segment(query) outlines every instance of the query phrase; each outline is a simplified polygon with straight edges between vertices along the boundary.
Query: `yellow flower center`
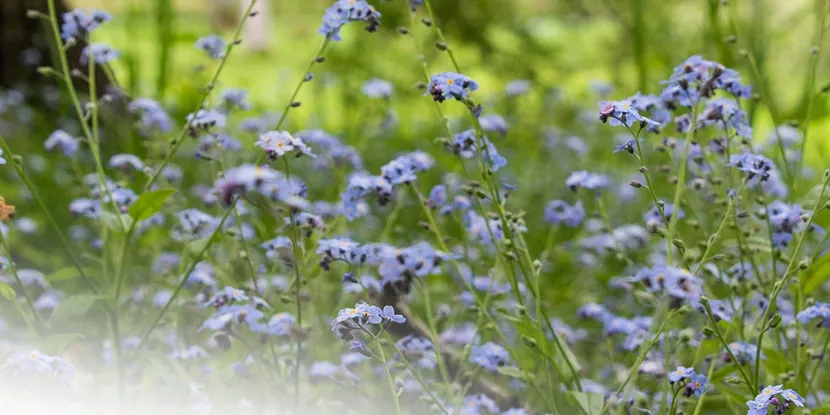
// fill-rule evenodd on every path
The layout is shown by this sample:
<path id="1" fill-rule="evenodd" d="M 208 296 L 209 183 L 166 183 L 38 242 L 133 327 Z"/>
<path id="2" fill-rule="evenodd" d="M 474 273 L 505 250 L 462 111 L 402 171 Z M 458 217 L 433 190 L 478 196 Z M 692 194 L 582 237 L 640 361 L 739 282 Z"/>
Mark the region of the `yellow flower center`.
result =
<path id="1" fill-rule="evenodd" d="M 357 310 L 355 309 L 350 309 L 348 313 L 350 315 L 355 315 L 357 312 Z"/>
<path id="2" fill-rule="evenodd" d="M 29 356 L 29 359 L 34 360 L 36 360 L 39 356 L 40 355 L 36 352 L 31 352 Z"/>
<path id="3" fill-rule="evenodd" d="M 448 79 L 447 82 L 448 85 L 452 85 L 454 84 L 454 80 L 452 79 Z"/>

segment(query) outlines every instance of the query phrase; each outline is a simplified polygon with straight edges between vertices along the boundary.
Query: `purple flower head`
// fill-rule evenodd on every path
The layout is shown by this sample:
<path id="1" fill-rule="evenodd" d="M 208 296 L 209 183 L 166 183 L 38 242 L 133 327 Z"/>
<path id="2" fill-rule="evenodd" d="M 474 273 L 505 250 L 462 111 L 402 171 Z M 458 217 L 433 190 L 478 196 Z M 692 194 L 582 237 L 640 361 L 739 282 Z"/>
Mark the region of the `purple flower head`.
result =
<path id="1" fill-rule="evenodd" d="M 663 218 L 658 208 L 655 206 L 650 209 L 647 213 L 643 215 L 643 219 L 648 226 L 652 226 L 661 224 L 668 227 L 668 223 L 664 223 Z M 677 220 L 681 220 L 685 218 L 685 212 L 681 209 L 675 209 L 674 205 L 670 203 L 665 203 L 663 207 L 663 213 L 667 221 L 672 221 L 672 216 L 677 215 Z"/>
<path id="2" fill-rule="evenodd" d="M 757 349 L 756 345 L 740 342 L 733 342 L 728 345 L 731 352 L 738 361 L 737 363 L 742 365 L 747 364 L 754 364 Z M 728 362 L 732 358 L 725 350 L 722 356 L 724 360 Z M 762 359 L 765 357 L 762 351 L 760 356 Z"/>
<path id="3" fill-rule="evenodd" d="M 201 109 L 196 112 L 189 114 L 186 118 L 188 127 L 193 131 L 207 131 L 213 128 L 224 128 L 226 124 L 226 115 L 214 109 Z"/>
<path id="4" fill-rule="evenodd" d="M 477 365 L 489 371 L 494 372 L 498 371 L 498 368 L 506 365 L 510 363 L 510 357 L 508 351 L 503 347 L 497 344 L 489 342 L 482 345 L 473 347 L 469 358 L 469 362 Z"/>
<path id="5" fill-rule="evenodd" d="M 396 314 L 394 308 L 389 305 L 385 305 L 380 315 L 385 321 L 390 322 L 401 324 L 405 322 L 406 318 L 402 315 Z"/>
<path id="6" fill-rule="evenodd" d="M 553 225 L 557 225 L 562 224 L 569 227 L 574 228 L 578 227 L 581 224 L 585 217 L 585 212 L 582 201 L 578 201 L 572 206 L 561 200 L 550 201 L 545 210 L 544 217 L 545 221 Z"/>
<path id="7" fill-rule="evenodd" d="M 53 132 L 44 143 L 44 148 L 49 151 L 53 151 L 57 148 L 66 156 L 71 157 L 77 152 L 80 146 L 78 140 L 64 131 L 65 130 L 58 129 Z"/>
<path id="8" fill-rule="evenodd" d="M 128 110 L 132 113 L 139 114 L 140 118 L 136 123 L 140 133 L 144 136 L 148 136 L 153 131 L 168 132 L 172 127 L 172 120 L 161 104 L 154 100 L 149 98 L 138 98 L 128 104 Z"/>
<path id="9" fill-rule="evenodd" d="M 685 394 L 688 398 L 692 393 L 697 397 L 699 397 L 706 392 L 706 387 L 708 380 L 704 375 L 700 374 L 694 374 L 689 381 Z"/>
<path id="10" fill-rule="evenodd" d="M 610 183 L 609 179 L 604 175 L 596 174 L 585 171 L 573 171 L 567 179 L 565 183 L 567 187 L 574 191 L 580 188 L 592 190 L 597 190 L 608 187 Z"/>
<path id="11" fill-rule="evenodd" d="M 669 382 L 673 384 L 674 383 L 689 379 L 695 374 L 694 368 L 687 368 L 683 366 L 679 366 L 676 370 L 669 373 Z"/>
<path id="12" fill-rule="evenodd" d="M 713 125 L 721 127 L 725 126 L 733 128 L 739 137 L 751 138 L 753 132 L 747 115 L 734 100 L 723 98 L 715 98 L 708 102 L 702 113 L 698 117 L 697 122 L 704 126 Z"/>
<path id="13" fill-rule="evenodd" d="M 220 221 L 218 218 L 196 209 L 185 209 L 176 214 L 179 224 L 173 227 L 171 231 L 171 237 L 177 241 L 181 241 L 197 239 L 201 239 L 206 237 L 213 233 L 218 226 Z"/>
<path id="14" fill-rule="evenodd" d="M 381 176 L 393 186 L 411 182 L 416 180 L 416 174 L 430 169 L 435 163 L 433 158 L 425 152 L 413 152 L 401 156 L 393 160 L 381 167 Z"/>
<path id="15" fill-rule="evenodd" d="M 469 92 L 475 91 L 480 87 L 477 83 L 468 77 L 464 75 L 452 72 L 445 72 L 430 76 L 430 82 L 427 88 L 427 94 L 432 96 L 435 101 L 440 102 L 453 98 L 460 101 L 467 100 Z"/>
<path id="16" fill-rule="evenodd" d="M 227 88 L 221 92 L 220 97 L 225 107 L 229 109 L 235 107 L 241 110 L 248 110 L 252 107 L 248 101 L 248 91 L 240 88 Z"/>
<path id="17" fill-rule="evenodd" d="M 786 389 L 780 392 L 780 393 L 787 401 L 791 402 L 797 406 L 804 407 L 805 399 L 792 389 Z"/>
<path id="18" fill-rule="evenodd" d="M 195 46 L 199 49 L 203 50 L 207 55 L 213 59 L 221 59 L 225 56 L 227 44 L 225 40 L 220 36 L 212 34 L 212 35 L 203 36 L 196 41 Z"/>
<path id="19" fill-rule="evenodd" d="M 796 317 L 799 321 L 806 324 L 815 319 L 820 319 L 819 326 L 823 326 L 826 328 L 830 329 L 830 303 L 815 302 L 816 303 L 799 312 Z"/>
<path id="20" fill-rule="evenodd" d="M 613 149 L 613 153 L 618 153 L 624 151 L 634 155 L 636 144 L 635 140 L 632 139 L 625 142 L 621 144 L 616 145 L 614 151 Z"/>
<path id="21" fill-rule="evenodd" d="M 757 176 L 759 177 L 762 182 L 768 180 L 774 167 L 774 163 L 769 159 L 763 156 L 754 154 L 747 152 L 739 154 L 732 154 L 727 165 L 734 167 L 746 174 L 747 179 L 752 179 Z"/>
<path id="22" fill-rule="evenodd" d="M 514 80 L 507 83 L 505 87 L 505 94 L 508 96 L 517 96 L 522 95 L 530 91 L 531 87 L 530 81 L 526 80 Z"/>
<path id="23" fill-rule="evenodd" d="M 64 384 L 68 384 L 75 380 L 77 371 L 74 366 L 66 360 L 56 356 L 50 356 L 43 354 L 36 350 L 21 351 L 9 356 L 1 367 L 0 365 L 0 376 L 21 379 L 26 378 L 42 380 L 51 378 L 56 379 Z"/>
<path id="24" fill-rule="evenodd" d="M 62 14 L 61 33 L 61 37 L 65 40 L 72 38 L 83 38 L 87 36 L 94 30 L 104 23 L 112 20 L 112 16 L 108 12 L 101 10 L 94 10 L 88 14 L 83 9 L 76 9 Z"/>
<path id="25" fill-rule="evenodd" d="M 286 338 L 291 337 L 292 331 L 296 324 L 296 319 L 292 314 L 285 312 L 281 312 L 271 317 L 267 325 L 268 334 L 272 336 Z"/>
<path id="26" fill-rule="evenodd" d="M 365 82 L 362 87 L 362 91 L 368 98 L 375 98 L 388 99 L 394 93 L 394 87 L 391 82 L 376 78 L 372 78 Z"/>
<path id="27" fill-rule="evenodd" d="M 203 306 L 211 306 L 215 308 L 219 308 L 227 304 L 234 302 L 239 302 L 248 301 L 249 297 L 242 290 L 231 286 L 227 286 L 214 294 Z"/>
<path id="28" fill-rule="evenodd" d="M 481 128 L 485 131 L 492 132 L 496 132 L 502 135 L 506 135 L 509 129 L 509 125 L 505 119 L 501 116 L 496 114 L 488 114 L 480 117 L 479 121 Z"/>
<path id="29" fill-rule="evenodd" d="M 270 160 L 275 160 L 280 157 L 284 156 L 289 153 L 294 153 L 298 156 L 305 155 L 316 157 L 310 150 L 301 138 L 295 137 L 285 131 L 269 131 L 260 135 L 259 139 L 256 141 L 255 145 L 263 149 L 268 155 Z"/>
<path id="30" fill-rule="evenodd" d="M 304 198 L 306 189 L 304 184 L 293 180 L 289 181 L 279 172 L 268 167 L 246 164 L 235 168 L 227 170 L 224 177 L 216 181 L 215 186 L 220 200 L 226 205 L 231 205 L 235 196 L 250 193 L 258 193 L 273 201 L 278 201 L 295 208 L 306 208 L 307 202 Z"/>
<path id="31" fill-rule="evenodd" d="M 93 58 L 95 64 L 104 65 L 109 63 L 120 57 L 120 52 L 108 45 L 100 43 L 93 43 L 83 49 L 80 58 L 81 65 L 88 65 L 91 57 Z"/>
<path id="32" fill-rule="evenodd" d="M 264 317 L 264 313 L 252 305 L 245 304 L 243 305 L 225 305 L 217 309 L 215 313 L 203 323 L 199 330 L 207 329 L 215 331 L 225 330 L 235 323 L 240 325 L 245 324 L 255 332 L 263 332 L 265 327 L 261 322 Z"/>
<path id="33" fill-rule="evenodd" d="M 323 16 L 323 23 L 318 32 L 334 41 L 338 41 L 342 40 L 340 36 L 340 28 L 347 23 L 355 21 L 361 21 L 367 23 L 365 30 L 368 32 L 375 32 L 380 24 L 380 20 L 381 14 L 364 0 L 338 0 L 326 10 Z"/>
<path id="34" fill-rule="evenodd" d="M 108 164 L 110 168 L 119 169 L 126 172 L 130 172 L 141 171 L 145 165 L 143 161 L 137 156 L 130 154 L 117 154 L 111 157 Z"/>
<path id="35" fill-rule="evenodd" d="M 465 397 L 461 408 L 454 413 L 468 415 L 496 415 L 500 413 L 499 405 L 491 398 L 483 394 L 479 394 L 477 395 L 470 395 Z"/>
<path id="36" fill-rule="evenodd" d="M 659 127 L 660 123 L 640 115 L 639 113 L 629 101 L 601 101 L 599 104 L 599 117 L 602 122 L 607 123 L 613 126 L 618 126 L 623 125 L 631 127 L 638 122 L 648 125 Z"/>

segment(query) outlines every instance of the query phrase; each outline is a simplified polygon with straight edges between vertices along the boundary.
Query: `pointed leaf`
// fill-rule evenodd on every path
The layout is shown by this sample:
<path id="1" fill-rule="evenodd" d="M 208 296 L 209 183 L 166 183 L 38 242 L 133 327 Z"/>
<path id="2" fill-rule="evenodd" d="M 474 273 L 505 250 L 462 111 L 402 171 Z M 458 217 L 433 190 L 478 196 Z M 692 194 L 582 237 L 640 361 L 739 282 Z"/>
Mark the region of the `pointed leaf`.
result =
<path id="1" fill-rule="evenodd" d="M 599 415 L 603 408 L 604 402 L 603 395 L 598 393 L 574 392 L 570 392 L 568 395 L 568 399 L 577 404 L 586 415 Z"/>
<path id="2" fill-rule="evenodd" d="M 131 225 L 133 220 L 130 216 L 122 214 L 120 216 L 110 212 L 106 211 L 101 211 L 99 218 L 100 223 L 109 230 L 115 232 L 120 233 L 124 233 Z M 122 229 L 122 222 L 124 227 Z"/>
<path id="3" fill-rule="evenodd" d="M 16 292 L 9 285 L 4 282 L 0 282 L 0 295 L 7 300 L 11 301 L 15 300 L 16 296 Z"/>
<path id="4" fill-rule="evenodd" d="M 162 207 L 165 201 L 177 191 L 176 189 L 168 188 L 150 191 L 143 193 L 129 208 L 129 214 L 134 220 L 139 221 L 147 219 L 159 211 Z"/>
<path id="5" fill-rule="evenodd" d="M 102 298 L 96 295 L 75 295 L 62 300 L 52 314 L 50 320 L 51 328 L 59 329 L 84 318 L 89 311 L 94 305 L 97 300 Z"/>
<path id="6" fill-rule="evenodd" d="M 805 276 L 803 279 L 803 291 L 805 295 L 808 295 L 823 285 L 830 277 L 830 254 L 825 254 L 811 265 L 809 269 L 805 272 Z"/>

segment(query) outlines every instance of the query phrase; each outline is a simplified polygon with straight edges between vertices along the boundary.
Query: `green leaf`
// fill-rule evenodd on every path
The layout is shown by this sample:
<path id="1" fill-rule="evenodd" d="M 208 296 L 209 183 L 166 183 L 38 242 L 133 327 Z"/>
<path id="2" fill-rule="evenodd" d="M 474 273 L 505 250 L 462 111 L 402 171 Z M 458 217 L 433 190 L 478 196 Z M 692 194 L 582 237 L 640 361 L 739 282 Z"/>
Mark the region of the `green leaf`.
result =
<path id="1" fill-rule="evenodd" d="M 791 367 L 790 362 L 779 352 L 772 348 L 763 348 L 763 352 L 766 358 L 761 361 L 762 365 L 767 372 L 776 375 L 784 374 L 790 371 Z"/>
<path id="2" fill-rule="evenodd" d="M 745 407 L 746 400 L 752 399 L 752 396 L 748 397 L 743 393 L 739 392 L 733 388 L 722 384 L 718 386 L 718 390 L 730 399 L 740 406 Z"/>
<path id="3" fill-rule="evenodd" d="M 61 333 L 50 335 L 42 344 L 42 350 L 47 353 L 56 355 L 61 354 L 73 343 L 84 338 L 83 334 L 75 333 Z"/>
<path id="4" fill-rule="evenodd" d="M 598 393 L 574 392 L 570 392 L 567 398 L 578 405 L 586 415 L 599 415 L 603 407 L 604 401 L 603 395 Z"/>
<path id="5" fill-rule="evenodd" d="M 66 281 L 78 278 L 80 274 L 77 268 L 73 266 L 69 266 L 58 270 L 46 276 L 46 280 L 51 283 Z M 96 271 L 86 268 L 84 268 L 84 272 L 89 276 L 94 275 Z"/>
<path id="6" fill-rule="evenodd" d="M 119 233 L 123 233 L 132 225 L 132 220 L 130 216 L 121 214 L 119 222 L 119 216 L 107 211 L 101 211 L 99 218 L 100 223 L 109 230 L 115 232 Z M 122 228 L 122 224 L 126 228 Z"/>
<path id="7" fill-rule="evenodd" d="M 810 409 L 812 415 L 830 414 L 830 406 L 824 406 L 826 407 L 814 408 Z"/>
<path id="8" fill-rule="evenodd" d="M 805 278 L 803 278 L 803 291 L 805 295 L 808 295 L 823 285 L 830 277 L 830 254 L 826 254 L 812 263 L 811 265 L 805 273 Z"/>
<path id="9" fill-rule="evenodd" d="M 83 319 L 89 311 L 94 305 L 96 301 L 102 298 L 100 295 L 75 295 L 67 298 L 62 301 L 53 312 L 50 319 L 51 326 L 56 329 L 60 329 Z"/>
<path id="10" fill-rule="evenodd" d="M 129 214 L 135 221 L 141 221 L 149 218 L 161 209 L 165 201 L 177 191 L 176 189 L 168 188 L 150 191 L 143 193 L 129 208 Z"/>
<path id="11" fill-rule="evenodd" d="M 513 378 L 519 379 L 525 381 L 532 381 L 535 376 L 517 367 L 509 366 L 503 366 L 498 368 L 498 372 L 508 377 Z"/>
<path id="12" fill-rule="evenodd" d="M 16 297 L 16 293 L 13 288 L 12 288 L 7 284 L 4 282 L 0 282 L 0 294 L 4 298 L 9 301 L 13 301 Z"/>

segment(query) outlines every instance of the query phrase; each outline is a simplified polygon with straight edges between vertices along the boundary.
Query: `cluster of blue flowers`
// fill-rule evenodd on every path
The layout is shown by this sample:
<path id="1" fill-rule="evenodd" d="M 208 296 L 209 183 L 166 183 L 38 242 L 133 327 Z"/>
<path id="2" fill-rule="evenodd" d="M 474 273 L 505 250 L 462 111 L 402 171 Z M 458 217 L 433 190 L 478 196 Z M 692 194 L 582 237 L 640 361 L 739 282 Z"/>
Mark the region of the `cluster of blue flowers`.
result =
<path id="1" fill-rule="evenodd" d="M 43 134 L 7 128 L 6 118 L 31 126 L 38 118 L 26 113 L 26 97 L 0 90 L 0 165 L 13 160 L 7 195 L 24 215 L 0 221 L 0 295 L 20 313 L 0 316 L 0 348 L 14 350 L 0 370 L 4 388 L 43 381 L 70 390 L 89 379 L 87 362 L 67 352 L 54 357 L 30 349 L 34 338 L 61 339 L 62 323 L 82 333 L 80 345 L 104 331 L 110 338 L 94 346 L 101 372 L 111 370 L 122 394 L 162 380 L 173 389 L 179 382 L 145 364 L 157 352 L 193 381 L 183 389 L 191 408 L 205 414 L 220 408 L 212 402 L 239 392 L 246 398 L 229 410 L 242 412 L 273 404 L 260 391 L 277 394 L 278 404 L 293 401 L 301 413 L 319 393 L 327 402 L 343 391 L 351 409 L 459 414 L 599 413 L 685 413 L 694 404 L 712 413 L 727 404 L 703 396 L 714 394 L 748 407 L 748 415 L 785 414 L 794 407 L 821 407 L 827 400 L 826 336 L 830 326 L 826 279 L 809 269 L 825 255 L 828 172 L 819 186 L 804 186 L 818 177 L 801 164 L 806 128 L 778 125 L 765 141 L 755 139 L 759 125 L 745 102 L 752 95 L 737 71 L 695 55 L 674 68 L 659 93 L 614 97 L 614 87 L 599 81 L 586 85 L 597 100 L 578 107 L 559 90 L 546 90 L 541 78 L 512 80 L 494 93 L 489 77 L 463 75 L 427 0 L 411 0 L 404 6 L 423 27 L 399 27 L 398 34 L 414 37 L 415 29 L 433 31 L 439 56 L 448 53 L 453 72 L 425 73 L 415 92 L 404 90 L 406 71 L 391 81 L 365 73 L 354 83 L 341 82 L 340 74 L 314 72 L 348 23 L 363 22 L 370 33 L 379 30 L 381 13 L 364 0 L 337 0 L 323 13 L 320 48 L 285 107 L 269 112 L 251 91 L 222 83 L 208 85 L 198 108 L 174 109 L 165 98 L 119 96 L 130 132 L 110 127 L 112 97 L 76 102 L 77 122 L 60 117 Z M 63 54 L 77 42 L 86 45 L 72 64 L 97 64 L 109 76 L 121 52 L 89 36 L 112 17 L 107 12 L 75 10 L 59 18 Z M 360 85 L 343 93 L 367 114 L 344 116 L 345 127 L 317 112 L 295 118 L 300 88 L 311 83 L 323 91 L 333 85 Z M 194 43 L 219 72 L 239 40 L 207 34 Z M 49 231 L 66 250 L 68 264 L 29 247 Z M 544 123 L 555 121 L 548 114 L 575 114 L 565 124 L 529 126 L 525 105 L 540 105 Z M 44 154 L 7 154 L 33 137 L 42 137 Z M 417 104 L 432 107 L 439 115 L 432 120 L 407 113 Z M 67 191 L 44 195 L 34 182 L 52 184 Z M 620 153 L 613 163 L 600 162 L 599 152 Z M 709 377 L 682 365 L 704 363 Z M 120 145 L 135 136 L 142 146 Z M 792 382 L 804 397 L 780 384 Z M 500 110 L 485 114 L 481 102 Z M 179 138 L 165 138 L 178 125 Z M 608 130 L 610 140 L 594 145 Z M 408 134 L 412 140 L 384 140 Z"/>

